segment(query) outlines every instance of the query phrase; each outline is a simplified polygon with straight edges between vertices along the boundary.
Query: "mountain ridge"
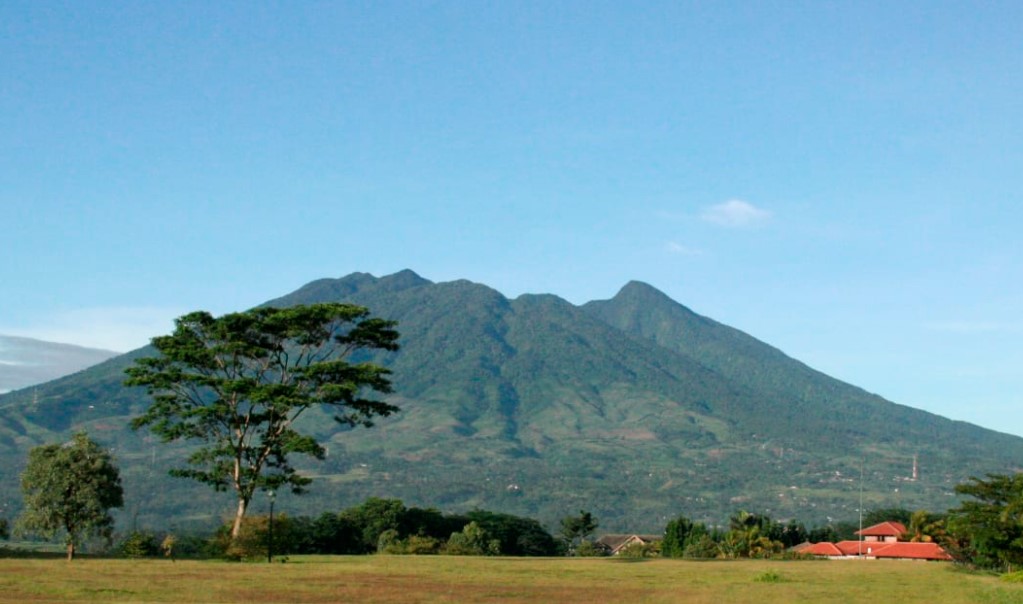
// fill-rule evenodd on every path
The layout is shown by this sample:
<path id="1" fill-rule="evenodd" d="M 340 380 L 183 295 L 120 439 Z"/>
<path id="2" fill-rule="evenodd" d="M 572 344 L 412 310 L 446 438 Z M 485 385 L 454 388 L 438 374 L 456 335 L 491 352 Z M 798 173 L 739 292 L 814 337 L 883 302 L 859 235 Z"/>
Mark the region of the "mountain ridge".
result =
<path id="1" fill-rule="evenodd" d="M 575 305 L 553 294 L 523 294 L 511 300 L 487 285 L 461 280 L 434 283 L 408 270 L 381 277 L 363 273 L 313 281 L 265 305 L 342 301 L 365 305 L 377 316 L 399 321 L 402 350 L 372 357 L 394 370 L 394 401 L 403 410 L 370 430 L 341 430 L 324 414 L 310 413 L 303 426 L 331 451 L 324 462 L 302 462 L 303 471 L 318 478 L 309 497 L 293 500 L 293 511 L 317 512 L 372 496 L 396 496 L 411 503 L 458 511 L 480 507 L 539 517 L 549 523 L 579 509 L 591 509 L 608 529 L 655 531 L 678 512 L 714 523 L 739 507 L 809 522 L 852 514 L 854 478 L 864 467 L 866 502 L 873 506 L 949 507 L 955 502 L 952 486 L 970 475 L 1016 468 L 1023 455 L 1023 439 L 950 420 L 894 403 L 823 374 L 746 333 L 696 313 L 646 283 L 630 281 L 612 298 Z M 197 487 L 162 477 L 161 470 L 180 459 L 187 446 L 156 447 L 150 436 L 125 429 L 126 422 L 147 403 L 139 393 L 119 386 L 124 366 L 153 350 L 142 348 L 76 375 L 40 385 L 36 399 L 17 393 L 0 397 L 0 452 L 23 455 L 27 447 L 83 426 L 100 434 L 128 459 L 126 489 L 138 493 L 162 488 L 168 499 L 141 512 L 142 519 L 174 513 L 196 516 L 196 507 L 217 500 Z M 913 456 L 920 459 L 921 479 L 909 481 Z M 0 465 L 0 480 L 15 471 Z"/>

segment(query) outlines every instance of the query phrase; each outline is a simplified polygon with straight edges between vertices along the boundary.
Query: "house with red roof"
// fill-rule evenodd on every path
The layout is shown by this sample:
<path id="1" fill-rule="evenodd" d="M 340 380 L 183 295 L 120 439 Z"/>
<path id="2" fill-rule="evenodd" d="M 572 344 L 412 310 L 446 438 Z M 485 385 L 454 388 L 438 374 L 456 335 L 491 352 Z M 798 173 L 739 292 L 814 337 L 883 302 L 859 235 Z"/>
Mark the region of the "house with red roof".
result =
<path id="1" fill-rule="evenodd" d="M 898 542 L 902 535 L 906 533 L 906 527 L 902 524 L 898 522 L 886 521 L 858 531 L 855 534 L 862 536 L 864 542 Z"/>
<path id="2" fill-rule="evenodd" d="M 936 543 L 900 541 L 901 537 L 906 531 L 904 526 L 897 522 L 884 522 L 856 532 L 862 540 L 847 540 L 836 543 L 824 542 L 806 545 L 795 550 L 798 554 L 835 559 L 892 559 L 948 561 L 952 559 L 950 555 Z"/>

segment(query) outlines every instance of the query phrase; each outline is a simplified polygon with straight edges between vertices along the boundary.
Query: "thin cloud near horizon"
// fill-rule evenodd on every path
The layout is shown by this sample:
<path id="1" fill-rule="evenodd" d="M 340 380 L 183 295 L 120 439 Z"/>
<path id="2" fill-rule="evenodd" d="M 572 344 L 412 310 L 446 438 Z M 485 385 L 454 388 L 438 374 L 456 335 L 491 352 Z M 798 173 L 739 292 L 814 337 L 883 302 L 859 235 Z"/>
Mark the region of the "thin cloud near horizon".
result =
<path id="1" fill-rule="evenodd" d="M 68 310 L 49 316 L 35 318 L 30 325 L 17 327 L 0 325 L 0 334 L 30 338 L 57 343 L 70 344 L 122 353 L 136 349 L 147 344 L 152 337 L 169 333 L 173 330 L 173 319 L 186 312 L 179 308 L 165 307 L 96 307 Z"/>
<path id="2" fill-rule="evenodd" d="M 670 254 L 684 256 L 700 256 L 704 254 L 703 250 L 689 247 L 678 243 L 674 241 L 669 241 L 664 246 L 664 251 Z"/>

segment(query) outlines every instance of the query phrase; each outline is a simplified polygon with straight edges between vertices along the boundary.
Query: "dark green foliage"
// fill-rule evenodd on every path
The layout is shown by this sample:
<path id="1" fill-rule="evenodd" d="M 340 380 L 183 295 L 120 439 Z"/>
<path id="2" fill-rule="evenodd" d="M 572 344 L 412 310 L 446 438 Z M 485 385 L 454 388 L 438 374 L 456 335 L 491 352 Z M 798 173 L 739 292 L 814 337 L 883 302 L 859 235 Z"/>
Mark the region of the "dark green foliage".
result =
<path id="1" fill-rule="evenodd" d="M 582 541 L 586 540 L 600 525 L 589 511 L 580 510 L 579 515 L 565 517 L 561 519 L 561 535 L 571 547 L 577 545 Z"/>
<path id="2" fill-rule="evenodd" d="M 128 558 L 140 558 L 156 556 L 160 553 L 160 544 L 154 534 L 146 531 L 133 531 L 126 536 L 120 544 L 118 548 L 121 555 Z"/>
<path id="3" fill-rule="evenodd" d="M 583 540 L 572 548 L 568 550 L 569 555 L 580 557 L 600 557 L 607 556 L 609 553 L 607 548 L 595 542 L 587 540 Z"/>
<path id="4" fill-rule="evenodd" d="M 834 543 L 844 539 L 839 535 L 835 527 L 830 525 L 826 526 L 816 527 L 810 530 L 807 535 L 806 541 L 811 543 L 830 542 Z"/>
<path id="5" fill-rule="evenodd" d="M 123 493 L 118 469 L 107 451 L 103 449 L 84 432 L 78 432 L 69 442 L 36 447 L 30 451 L 27 466 L 21 477 L 21 485 L 24 496 L 24 508 L 19 519 L 19 526 L 22 531 L 52 537 L 60 531 L 64 534 L 68 560 L 72 559 L 82 536 L 95 535 L 111 539 L 114 522 L 109 510 L 123 506 Z"/>
<path id="6" fill-rule="evenodd" d="M 364 554 L 377 551 L 381 535 L 387 531 L 393 531 L 394 538 L 398 539 L 407 534 L 404 530 L 404 521 L 407 510 L 401 500 L 393 499 L 370 498 L 360 505 L 344 510 L 340 515 L 341 522 L 353 527 L 356 538 L 352 553 Z"/>
<path id="7" fill-rule="evenodd" d="M 829 526 L 834 537 L 828 541 L 851 540 L 855 540 L 858 538 L 856 534 L 860 529 L 860 523 L 857 521 L 841 521 L 836 522 Z M 863 523 L 864 528 L 871 525 Z"/>
<path id="8" fill-rule="evenodd" d="M 488 535 L 499 542 L 499 554 L 509 556 L 550 556 L 559 555 L 563 550 L 551 534 L 536 520 L 507 514 L 482 510 L 474 510 L 464 515 L 468 520 L 477 524 L 485 530 Z"/>
<path id="9" fill-rule="evenodd" d="M 326 450 L 311 436 L 299 432 L 294 422 L 312 407 L 328 408 L 336 421 L 348 427 L 372 425 L 373 417 L 390 415 L 398 408 L 386 402 L 362 397 L 365 390 L 390 393 L 389 370 L 369 362 L 351 363 L 346 358 L 362 350 L 396 350 L 398 335 L 392 322 L 370 317 L 366 308 L 347 304 L 325 303 L 284 308 L 265 307 L 215 318 L 202 310 L 177 318 L 174 334 L 153 338 L 152 344 L 160 356 L 139 358 L 127 370 L 127 386 L 143 386 L 154 401 L 144 413 L 132 421 L 133 428 L 147 427 L 167 442 L 184 439 L 203 443 L 188 457 L 189 467 L 171 470 L 174 476 L 191 478 L 220 490 L 233 489 L 239 501 L 231 536 L 237 537 L 247 507 L 257 489 L 272 491 L 287 486 L 297 494 L 311 481 L 293 468 L 288 455 L 301 454 L 323 459 Z"/>
<path id="10" fill-rule="evenodd" d="M 464 555 L 551 556 L 562 554 L 558 543 L 536 520 L 477 509 L 463 515 L 446 515 L 436 510 L 405 506 L 399 499 L 370 498 L 361 504 L 347 509 L 337 514 L 324 513 L 315 518 L 274 516 L 274 551 L 282 554 L 368 554 L 377 552 L 395 554 L 415 554 L 458 553 Z M 237 545 L 231 543 L 229 526 L 222 527 L 214 541 L 220 554 L 235 558 L 257 557 L 266 551 L 267 516 L 257 516 L 244 521 Z"/>
<path id="11" fill-rule="evenodd" d="M 687 551 L 694 554 L 697 550 L 693 546 L 709 534 L 705 525 L 701 523 L 695 523 L 685 516 L 681 515 L 670 521 L 665 528 L 663 541 L 661 545 L 661 555 L 665 557 L 679 558 L 692 556 L 686 556 Z"/>
<path id="12" fill-rule="evenodd" d="M 787 524 L 783 525 L 774 522 L 771 538 L 780 542 L 786 549 L 808 541 L 809 533 L 804 525 L 791 519 Z"/>
<path id="13" fill-rule="evenodd" d="M 970 482 L 956 486 L 956 491 L 971 498 L 965 501 L 956 509 L 950 511 L 948 522 L 948 537 L 943 543 L 950 554 L 959 561 L 983 568 L 995 568 L 1008 571 L 1023 566 L 1023 474 L 1018 473 L 1013 475 L 1002 475 L 988 474 L 986 479 L 971 478 Z"/>
<path id="14" fill-rule="evenodd" d="M 711 534 L 703 534 L 692 540 L 686 545 L 682 557 L 690 559 L 711 559 L 717 557 L 719 553 L 718 540 L 714 538 Z"/>
<path id="15" fill-rule="evenodd" d="M 772 520 L 768 516 L 744 511 L 739 511 L 730 518 L 729 531 L 718 540 L 718 544 L 721 555 L 726 558 L 762 558 L 771 557 L 781 553 L 785 547 L 781 539 L 787 530 L 784 526 Z M 793 531 L 793 535 L 799 531 Z"/>
<path id="16" fill-rule="evenodd" d="M 444 548 L 444 553 L 451 555 L 463 555 L 492 556 L 502 553 L 500 540 L 495 539 L 481 526 L 474 521 L 466 525 L 461 532 L 452 533 Z"/>
<path id="17" fill-rule="evenodd" d="M 224 553 L 223 544 L 208 535 L 196 533 L 173 534 L 172 548 L 170 552 L 164 551 L 163 547 L 166 542 L 167 534 L 161 540 L 161 555 L 167 558 L 184 559 L 209 559 L 223 557 Z"/>
<path id="18" fill-rule="evenodd" d="M 941 542 L 947 538 L 947 514 L 932 513 L 925 510 L 919 510 L 912 513 L 909 520 L 905 525 L 907 529 L 901 539 L 912 542 Z"/>
<path id="19" fill-rule="evenodd" d="M 326 512 L 315 518 L 303 517 L 294 517 L 291 521 L 295 535 L 294 551 L 289 552 L 282 549 L 285 553 L 322 554 L 347 554 L 364 553 L 361 528 L 350 518 L 339 514 Z"/>
<path id="20" fill-rule="evenodd" d="M 0 518 L 0 539 L 8 540 L 10 536 L 9 521 L 5 518 Z"/>

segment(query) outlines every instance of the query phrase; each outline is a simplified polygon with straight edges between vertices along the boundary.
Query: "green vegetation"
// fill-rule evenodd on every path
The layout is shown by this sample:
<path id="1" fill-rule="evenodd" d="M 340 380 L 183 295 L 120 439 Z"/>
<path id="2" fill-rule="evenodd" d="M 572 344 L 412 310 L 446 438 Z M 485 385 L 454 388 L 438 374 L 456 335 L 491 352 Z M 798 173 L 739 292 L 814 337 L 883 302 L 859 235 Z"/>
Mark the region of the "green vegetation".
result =
<path id="1" fill-rule="evenodd" d="M 123 494 L 118 470 L 109 454 L 83 432 L 79 432 L 67 443 L 36 447 L 30 452 L 27 467 L 20 480 L 26 503 L 17 525 L 22 532 L 39 534 L 50 538 L 63 531 L 68 561 L 73 559 L 76 547 L 84 535 L 93 534 L 111 538 L 114 522 L 109 509 L 123 506 Z"/>
<path id="2" fill-rule="evenodd" d="M 1010 572 L 1023 566 L 1023 474 L 1010 475 L 988 475 L 986 479 L 973 478 L 970 483 L 957 485 L 957 491 L 973 498 L 962 503 L 960 507 L 950 512 L 947 535 L 942 540 L 951 555 L 960 561 L 974 566 Z"/>
<path id="3" fill-rule="evenodd" d="M 568 516 L 561 519 L 561 537 L 565 540 L 569 552 L 578 555 L 589 555 L 593 549 L 592 544 L 588 539 L 600 525 L 589 511 L 580 510 L 579 516 Z"/>
<path id="4" fill-rule="evenodd" d="M 275 307 L 340 301 L 374 309 L 375 315 L 401 324 L 401 350 L 356 353 L 351 362 L 371 362 L 393 371 L 393 392 L 381 400 L 403 410 L 378 422 L 374 430 L 353 430 L 332 420 L 330 411 L 310 407 L 293 427 L 323 447 L 325 459 L 294 456 L 296 474 L 314 480 L 302 499 L 279 493 L 277 506 L 293 518 L 353 506 L 375 495 L 461 514 L 480 508 L 536 519 L 554 529 L 564 514 L 587 508 L 608 532 L 655 533 L 682 511 L 695 522 L 724 527 L 735 509 L 754 510 L 778 519 L 796 519 L 807 524 L 847 531 L 838 521 L 855 518 L 862 486 L 864 508 L 952 509 L 961 501 L 953 486 L 984 473 L 1011 473 L 1023 457 L 1023 439 L 951 421 L 892 403 L 817 372 L 764 343 L 693 312 L 646 285 L 631 283 L 612 299 L 576 306 L 552 296 L 528 295 L 510 300 L 486 286 L 463 281 L 433 284 L 408 271 L 381 278 L 363 274 L 314 282 L 269 304 Z M 158 443 L 152 434 L 127 428 L 150 403 L 141 388 L 122 387 L 123 371 L 138 358 L 159 354 L 150 347 L 32 390 L 0 395 L 0 500 L 17 505 L 16 481 L 27 452 L 34 445 L 66 439 L 70 431 L 84 427 L 117 450 L 125 487 L 126 517 L 145 527 L 166 527 L 172 517 L 179 532 L 213 529 L 233 498 L 188 480 L 167 484 L 165 473 L 197 450 L 189 442 Z M 266 513 L 265 502 L 256 496 L 251 513 Z M 919 460 L 919 476 L 912 480 L 913 456 Z"/>
<path id="5" fill-rule="evenodd" d="M 287 485 L 296 494 L 312 481 L 293 468 L 288 455 L 303 454 L 322 460 L 326 452 L 313 436 L 302 434 L 296 428 L 297 419 L 313 407 L 328 408 L 337 422 L 347 427 L 371 426 L 373 417 L 389 415 L 399 409 L 390 403 L 362 397 L 365 390 L 390 393 L 389 370 L 369 362 L 348 363 L 348 356 L 366 350 L 397 350 L 394 322 L 369 317 L 368 309 L 348 304 L 326 303 L 285 308 L 265 307 L 215 318 L 202 310 L 177 318 L 174 334 L 153 338 L 152 344 L 160 356 L 138 358 L 127 370 L 127 386 L 144 386 L 153 401 L 145 413 L 132 421 L 133 428 L 148 427 L 166 442 L 182 439 L 202 441 L 187 459 L 191 467 L 171 470 L 172 475 L 191 478 L 220 490 L 233 488 L 238 502 L 230 537 L 237 538 L 246 511 L 256 490 L 274 491 Z"/>
<path id="6" fill-rule="evenodd" d="M 445 554 L 452 555 L 553 556 L 563 555 L 564 547 L 535 520 L 483 510 L 474 510 L 465 514 L 444 514 L 434 509 L 407 507 L 399 500 L 371 498 L 361 504 L 335 513 L 325 512 L 316 517 L 275 515 L 273 527 L 273 552 L 282 555 L 324 554 L 372 554 L 376 553 L 415 555 Z M 269 549 L 269 516 L 251 515 L 245 518 L 236 537 L 231 536 L 232 523 L 226 524 L 205 539 L 197 534 L 175 536 L 174 550 L 179 557 L 209 557 L 236 560 L 263 560 Z M 136 530 L 127 536 L 118 549 L 120 554 L 130 557 L 155 556 L 161 554 L 160 535 Z"/>

